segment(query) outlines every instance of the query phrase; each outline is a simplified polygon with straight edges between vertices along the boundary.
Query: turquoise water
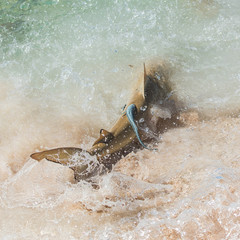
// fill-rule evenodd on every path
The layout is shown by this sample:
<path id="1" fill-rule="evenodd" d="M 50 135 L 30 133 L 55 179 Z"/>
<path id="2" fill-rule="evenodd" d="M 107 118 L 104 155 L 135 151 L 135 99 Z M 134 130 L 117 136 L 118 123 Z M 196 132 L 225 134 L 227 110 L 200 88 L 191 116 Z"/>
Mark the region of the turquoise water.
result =
<path id="1" fill-rule="evenodd" d="M 165 213 L 156 199 L 147 198 L 143 204 L 127 197 L 115 202 L 114 197 L 121 196 L 123 190 L 116 188 L 118 179 L 131 185 L 136 179 L 129 182 L 122 176 L 109 175 L 103 179 L 101 191 L 97 192 L 84 183 L 68 185 L 56 174 L 56 187 L 50 188 L 42 178 L 28 173 L 38 165 L 29 165 L 29 155 L 37 150 L 61 146 L 76 146 L 86 148 L 90 146 L 98 135 L 101 128 L 109 129 L 120 113 L 130 94 L 132 87 L 143 70 L 143 63 L 163 59 L 169 62 L 173 73 L 171 81 L 174 83 L 175 93 L 187 107 L 196 109 L 203 115 L 210 117 L 238 115 L 240 103 L 240 0 L 124 0 L 68 0 L 0 0 L 0 147 L 1 155 L 0 180 L 5 187 L 0 193 L 1 214 L 8 220 L 9 224 L 0 221 L 3 230 L 0 234 L 8 239 L 60 239 L 66 239 L 66 232 L 71 232 L 71 239 L 129 239 L 154 239 L 154 233 L 162 237 L 180 239 L 194 239 L 185 225 L 190 224 L 200 239 L 206 228 L 213 239 L 238 239 L 237 234 L 231 236 L 238 228 L 231 216 L 239 215 L 239 201 L 229 197 L 229 206 L 222 200 L 226 194 L 228 183 L 238 194 L 239 188 L 235 186 L 239 169 L 237 143 L 240 142 L 235 134 L 239 129 L 232 123 L 220 124 L 218 137 L 208 140 L 207 131 L 195 136 L 194 146 L 207 146 L 198 152 L 190 153 L 192 137 L 190 129 L 176 131 L 169 141 L 173 141 L 174 146 L 168 146 L 166 155 L 141 153 L 135 157 L 140 161 L 133 173 L 146 184 L 136 183 L 142 192 L 159 190 L 163 181 L 175 186 L 179 184 L 183 190 L 182 198 L 174 202 L 172 197 L 161 195 L 164 207 L 170 211 Z M 215 210 L 219 223 L 225 230 L 226 235 L 215 235 L 222 230 L 212 223 L 216 228 L 208 228 L 204 214 Z M 210 175 L 220 171 L 226 176 L 223 185 Z M 92 214 L 80 206 L 74 213 L 72 205 L 77 204 L 80 199 L 88 209 L 94 209 Z M 107 204 L 113 208 L 99 217 L 98 212 Z M 210 125 L 204 125 L 199 128 L 212 130 L 220 122 L 216 121 Z M 146 159 L 155 163 L 157 171 L 144 163 Z M 235 126 L 232 135 L 223 135 L 232 129 L 222 130 L 231 125 Z M 180 145 L 181 140 L 177 141 L 178 137 L 189 141 L 189 145 Z M 30 225 L 22 223 L 22 216 L 27 216 Z M 169 158 L 171 163 L 169 172 L 164 170 Z M 56 171 L 48 175 L 41 166 L 41 174 L 47 178 Z M 201 196 L 191 207 L 189 201 L 203 195 L 201 203 Z M 208 182 L 210 180 L 213 191 L 208 195 Z M 175 219 L 175 213 L 182 209 L 182 213 Z M 195 153 L 197 162 L 189 160 Z M 191 188 L 193 192 L 185 194 L 184 190 Z M 165 166 L 156 161 L 164 159 Z M 11 224 L 18 229 L 17 233 L 12 229 Z M 169 156 L 174 147 L 176 153 Z M 131 204 L 141 205 L 143 210 Z M 158 230 L 161 219 L 161 225 L 161 235 Z M 61 207 L 66 203 L 69 210 Z M 223 138 L 228 140 L 223 143 L 219 140 Z M 76 230 L 75 225 L 81 231 L 82 235 Z M 231 143 L 236 147 L 227 147 Z M 222 154 L 217 151 L 224 148 Z M 210 195 L 214 196 L 211 204 Z M 201 216 L 194 214 L 201 211 Z M 233 224 L 228 226 L 224 221 Z M 182 172 L 187 165 L 186 172 Z M 26 175 L 26 179 L 20 178 Z"/>
<path id="2" fill-rule="evenodd" d="M 174 81 L 179 95 L 191 105 L 206 108 L 210 103 L 212 107 L 223 108 L 239 102 L 238 92 L 239 86 L 239 72 L 238 68 L 239 54 L 239 25 L 240 19 L 238 15 L 239 5 L 238 1 L 199 1 L 176 0 L 172 1 L 112 1 L 9 1 L 1 4 L 0 33 L 1 53 L 1 71 L 0 80 L 4 82 L 8 81 L 13 84 L 13 88 L 32 99 L 40 101 L 42 105 L 51 102 L 57 107 L 60 102 L 62 108 L 69 108 L 68 103 L 78 111 L 92 110 L 99 112 L 109 106 L 114 115 L 123 102 L 115 98 L 117 92 L 126 99 L 133 71 L 128 65 L 132 65 L 139 69 L 143 62 L 155 57 L 167 59 L 172 63 L 175 71 Z M 95 103 L 103 102 L 100 108 L 95 108 Z"/>

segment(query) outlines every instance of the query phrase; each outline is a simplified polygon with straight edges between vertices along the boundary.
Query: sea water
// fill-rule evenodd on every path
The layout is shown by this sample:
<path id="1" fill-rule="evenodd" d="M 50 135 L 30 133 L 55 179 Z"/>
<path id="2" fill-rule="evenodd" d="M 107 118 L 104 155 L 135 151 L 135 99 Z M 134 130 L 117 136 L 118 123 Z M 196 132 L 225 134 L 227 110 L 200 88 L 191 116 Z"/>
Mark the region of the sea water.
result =
<path id="1" fill-rule="evenodd" d="M 239 0 L 111 0 L 0 0 L 0 223 L 0 239 L 240 239 L 240 186 L 239 182 L 240 158 L 240 121 L 238 117 L 240 100 L 240 4 Z M 155 59 L 162 59 L 170 63 L 172 71 L 171 81 L 174 85 L 174 92 L 187 108 L 196 110 L 201 117 L 188 126 L 169 130 L 161 136 L 157 151 L 142 150 L 131 154 L 120 161 L 111 173 L 98 177 L 98 189 L 86 181 L 74 182 L 72 171 L 66 167 L 45 161 L 37 163 L 29 157 L 30 153 L 55 147 L 70 146 L 88 149 L 97 137 L 101 128 L 110 129 L 130 95 L 132 87 L 143 70 L 143 64 Z"/>

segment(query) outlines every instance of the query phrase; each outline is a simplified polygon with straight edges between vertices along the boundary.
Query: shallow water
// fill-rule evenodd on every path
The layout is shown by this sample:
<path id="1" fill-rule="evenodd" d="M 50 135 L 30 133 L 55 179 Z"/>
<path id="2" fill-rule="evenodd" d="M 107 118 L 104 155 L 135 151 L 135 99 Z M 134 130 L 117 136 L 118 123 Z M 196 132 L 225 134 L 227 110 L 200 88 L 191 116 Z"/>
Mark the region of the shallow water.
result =
<path id="1" fill-rule="evenodd" d="M 70 1 L 52 0 L 6 1 L 0 0 L 0 182 L 0 239 L 239 239 L 240 204 L 239 171 L 239 105 L 240 73 L 239 68 L 240 30 L 239 1 L 214 0 L 126 1 Z M 161 58 L 167 60 L 171 65 L 175 93 L 186 106 L 199 112 L 200 120 L 188 123 L 186 127 L 170 130 L 161 136 L 157 153 L 144 150 L 133 153 L 121 160 L 111 173 L 97 178 L 100 188 L 95 190 L 88 182 L 74 183 L 72 171 L 65 167 L 45 161 L 38 163 L 28 157 L 37 150 L 63 146 L 75 146 L 87 149 L 98 135 L 101 128 L 109 129 L 119 115 L 130 94 L 132 87 L 143 70 L 142 64 Z"/>

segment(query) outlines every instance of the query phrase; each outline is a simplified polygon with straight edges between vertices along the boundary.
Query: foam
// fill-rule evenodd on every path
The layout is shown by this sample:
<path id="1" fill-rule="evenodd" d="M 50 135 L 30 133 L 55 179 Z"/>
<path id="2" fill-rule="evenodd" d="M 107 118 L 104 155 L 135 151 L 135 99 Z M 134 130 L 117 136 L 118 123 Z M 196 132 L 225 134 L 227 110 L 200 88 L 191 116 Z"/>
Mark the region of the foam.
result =
<path id="1" fill-rule="evenodd" d="M 238 148 L 240 140 L 239 136 L 240 120 L 236 118 L 221 118 L 208 122 L 200 122 L 194 126 L 170 130 L 162 135 L 162 140 L 159 144 L 157 153 L 142 149 L 136 153 L 132 153 L 117 163 L 112 172 L 98 178 L 99 189 L 94 189 L 91 184 L 83 181 L 74 184 L 72 170 L 60 165 L 46 161 L 38 162 L 29 160 L 19 172 L 1 187 L 1 214 L 5 215 L 7 205 L 10 216 L 14 213 L 15 217 L 10 224 L 23 226 L 20 213 L 27 217 L 29 224 L 27 232 L 38 239 L 45 235 L 52 239 L 56 238 L 63 239 L 66 230 L 74 238 L 87 239 L 97 237 L 113 237 L 127 239 L 131 238 L 143 239 L 147 237 L 152 239 L 180 237 L 186 239 L 190 239 L 194 236 L 198 238 L 208 238 L 219 239 L 230 236 L 237 238 L 239 230 L 238 220 L 239 190 L 239 155 Z M 7 224 L 1 234 L 6 233 Z M 35 214 L 41 223 L 37 224 Z"/>

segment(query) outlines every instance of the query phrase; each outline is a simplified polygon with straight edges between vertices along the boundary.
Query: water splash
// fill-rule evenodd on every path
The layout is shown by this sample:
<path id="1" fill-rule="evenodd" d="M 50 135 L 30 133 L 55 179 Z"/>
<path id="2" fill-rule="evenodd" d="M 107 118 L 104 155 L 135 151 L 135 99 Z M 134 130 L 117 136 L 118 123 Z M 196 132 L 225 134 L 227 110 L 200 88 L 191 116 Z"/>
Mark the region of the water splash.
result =
<path id="1" fill-rule="evenodd" d="M 163 1 L 65 1 L 9 0 L 0 2 L 0 144 L 1 156 L 0 179 L 1 183 L 0 196 L 0 238 L 19 239 L 165 239 L 239 239 L 239 129 L 239 118 L 218 118 L 220 114 L 237 116 L 239 109 L 239 62 L 240 34 L 239 1 L 214 0 L 210 1 L 177 0 Z M 172 66 L 176 94 L 190 107 L 197 109 L 203 122 L 194 117 L 190 127 L 172 130 L 161 136 L 158 152 L 152 153 L 143 150 L 132 154 L 120 161 L 112 173 L 97 178 L 98 189 L 83 181 L 75 184 L 70 169 L 46 162 L 34 163 L 27 157 L 36 150 L 64 146 L 89 147 L 101 128 L 108 129 L 120 114 L 143 63 L 156 57 L 168 59 Z M 216 118 L 209 122 L 206 116 Z"/>

